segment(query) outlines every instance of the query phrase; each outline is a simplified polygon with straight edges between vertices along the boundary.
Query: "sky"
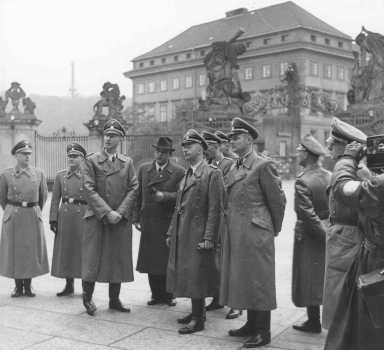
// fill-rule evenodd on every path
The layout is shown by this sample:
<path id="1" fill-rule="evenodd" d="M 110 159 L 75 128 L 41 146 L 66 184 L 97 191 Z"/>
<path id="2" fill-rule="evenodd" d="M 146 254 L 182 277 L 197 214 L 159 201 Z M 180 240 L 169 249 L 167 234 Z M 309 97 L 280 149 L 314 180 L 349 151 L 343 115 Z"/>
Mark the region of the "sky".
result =
<path id="1" fill-rule="evenodd" d="M 283 2 L 282 0 L 141 0 L 137 1 L 117 0 L 0 0 L 0 91 L 7 89 L 12 81 L 19 81 L 27 94 L 36 94 L 62 96 L 68 96 L 70 84 L 70 62 L 75 61 L 75 87 L 80 95 L 95 95 L 100 92 L 102 84 L 106 81 L 118 83 L 122 92 L 129 98 L 132 94 L 130 81 L 122 73 L 131 69 L 131 59 L 150 50 L 177 35 L 190 26 L 222 18 L 226 11 L 241 7 L 245 7 L 251 10 Z M 360 32 L 361 25 L 372 31 L 384 34 L 384 0 L 295 0 L 297 4 L 329 24 L 353 37 Z"/>

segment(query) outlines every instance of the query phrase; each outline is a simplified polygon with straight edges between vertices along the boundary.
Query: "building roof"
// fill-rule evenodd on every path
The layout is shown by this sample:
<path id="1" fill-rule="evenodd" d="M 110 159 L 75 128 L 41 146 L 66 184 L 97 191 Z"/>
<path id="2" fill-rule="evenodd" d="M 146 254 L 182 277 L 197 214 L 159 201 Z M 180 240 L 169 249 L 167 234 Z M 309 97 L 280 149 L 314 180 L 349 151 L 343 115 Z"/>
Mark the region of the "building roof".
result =
<path id="1" fill-rule="evenodd" d="M 150 51 L 133 59 L 134 61 L 167 54 L 210 45 L 212 41 L 228 40 L 237 32 L 240 27 L 246 31 L 243 37 L 254 37 L 280 31 L 290 30 L 296 28 L 301 27 L 325 33 L 329 35 L 351 40 L 351 37 L 345 34 L 316 17 L 291 1 L 287 1 L 279 4 L 241 13 L 209 22 L 193 26 L 183 32 L 175 37 Z"/>

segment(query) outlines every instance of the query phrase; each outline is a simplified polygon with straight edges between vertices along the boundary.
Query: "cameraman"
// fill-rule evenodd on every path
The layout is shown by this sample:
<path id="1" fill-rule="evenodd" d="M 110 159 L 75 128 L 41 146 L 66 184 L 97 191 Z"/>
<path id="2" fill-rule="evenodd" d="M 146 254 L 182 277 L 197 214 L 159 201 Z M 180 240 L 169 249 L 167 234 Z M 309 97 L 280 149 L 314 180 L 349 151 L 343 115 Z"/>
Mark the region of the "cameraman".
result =
<path id="1" fill-rule="evenodd" d="M 326 341 L 325 350 L 376 350 L 383 349 L 384 339 L 384 280 L 380 272 L 384 267 L 384 153 L 379 149 L 377 139 L 384 139 L 384 136 L 372 136 L 367 139 L 368 148 L 367 165 L 372 175 L 362 180 L 357 180 L 358 163 L 364 157 L 363 145 L 357 142 L 352 142 L 345 147 L 342 166 L 335 180 L 335 186 L 339 197 L 348 206 L 357 208 L 358 216 L 358 225 L 361 229 L 363 241 L 358 254 L 346 276 L 336 308 L 335 314 L 330 326 Z M 370 282 L 361 284 L 365 280 Z M 364 275 L 370 273 L 368 277 Z"/>

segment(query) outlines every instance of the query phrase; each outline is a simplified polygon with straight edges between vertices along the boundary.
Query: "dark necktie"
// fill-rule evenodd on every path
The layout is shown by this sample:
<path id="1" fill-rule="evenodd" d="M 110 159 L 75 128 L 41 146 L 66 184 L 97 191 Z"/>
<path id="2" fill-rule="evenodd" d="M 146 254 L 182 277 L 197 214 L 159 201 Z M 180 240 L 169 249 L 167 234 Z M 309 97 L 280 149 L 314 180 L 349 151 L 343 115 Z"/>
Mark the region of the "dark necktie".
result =
<path id="1" fill-rule="evenodd" d="M 242 158 L 238 158 L 236 161 L 236 165 L 237 169 L 238 169 L 243 166 L 244 159 Z"/>

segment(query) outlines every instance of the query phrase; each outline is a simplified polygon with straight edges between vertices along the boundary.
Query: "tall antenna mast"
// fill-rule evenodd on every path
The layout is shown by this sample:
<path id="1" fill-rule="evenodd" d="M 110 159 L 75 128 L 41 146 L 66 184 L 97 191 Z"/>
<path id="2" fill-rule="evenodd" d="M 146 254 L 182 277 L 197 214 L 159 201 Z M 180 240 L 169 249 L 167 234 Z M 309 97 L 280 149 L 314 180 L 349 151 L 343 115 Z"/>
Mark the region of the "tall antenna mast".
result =
<path id="1" fill-rule="evenodd" d="M 71 79 L 69 92 L 71 97 L 74 98 L 76 96 L 77 92 L 75 86 L 75 65 L 74 61 L 71 61 Z"/>

